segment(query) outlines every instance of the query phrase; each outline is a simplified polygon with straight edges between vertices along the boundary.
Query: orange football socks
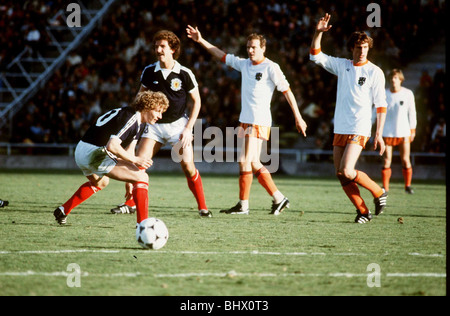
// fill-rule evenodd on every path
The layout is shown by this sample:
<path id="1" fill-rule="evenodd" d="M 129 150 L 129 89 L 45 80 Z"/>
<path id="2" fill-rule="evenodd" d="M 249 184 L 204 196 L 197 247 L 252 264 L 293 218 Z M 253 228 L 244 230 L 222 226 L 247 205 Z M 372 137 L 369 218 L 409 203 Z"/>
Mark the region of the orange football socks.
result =
<path id="1" fill-rule="evenodd" d="M 344 191 L 350 200 L 359 211 L 363 214 L 367 214 L 369 211 L 363 199 L 360 194 L 360 191 L 357 184 L 353 181 L 348 181 L 347 183 L 342 185 L 342 187 Z"/>
<path id="2" fill-rule="evenodd" d="M 278 190 L 273 180 L 271 175 L 268 170 L 264 167 L 263 167 L 256 172 L 255 173 L 256 178 L 257 176 L 258 181 L 266 190 L 269 194 L 271 196 L 273 196 L 276 191 L 278 191 Z"/>
<path id="3" fill-rule="evenodd" d="M 370 179 L 368 175 L 361 171 L 357 170 L 356 171 L 357 174 L 356 177 L 353 181 L 370 191 L 374 198 L 376 198 L 380 197 L 383 193 L 383 192 L 382 188 L 371 179 Z"/>
<path id="4" fill-rule="evenodd" d="M 390 180 L 392 173 L 392 169 L 390 168 L 383 168 L 381 172 L 382 179 L 382 183 L 385 190 L 388 191 L 389 191 L 389 186 Z"/>
<path id="5" fill-rule="evenodd" d="M 253 175 L 251 171 L 242 171 L 240 172 L 239 181 L 239 199 L 242 200 L 249 200 L 250 192 L 251 187 L 253 179 Z"/>
<path id="6" fill-rule="evenodd" d="M 405 187 L 411 186 L 413 170 L 412 171 L 412 167 L 408 168 L 403 168 L 402 171 L 404 179 L 405 185 Z"/>

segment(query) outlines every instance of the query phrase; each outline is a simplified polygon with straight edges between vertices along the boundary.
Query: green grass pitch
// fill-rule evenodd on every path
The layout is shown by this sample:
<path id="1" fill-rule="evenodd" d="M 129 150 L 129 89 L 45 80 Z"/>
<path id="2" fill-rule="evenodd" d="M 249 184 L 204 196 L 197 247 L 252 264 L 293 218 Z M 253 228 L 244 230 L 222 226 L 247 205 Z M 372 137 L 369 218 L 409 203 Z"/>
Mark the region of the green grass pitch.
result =
<path id="1" fill-rule="evenodd" d="M 86 179 L 79 172 L 19 171 L 0 171 L 0 198 L 10 200 L 10 206 L 0 209 L 0 295 L 112 295 L 213 296 L 382 295 L 446 295 L 446 187 L 444 182 L 413 181 L 414 195 L 405 195 L 402 182 L 392 181 L 386 212 L 364 225 L 353 223 L 356 212 L 335 178 L 318 179 L 273 175 L 277 186 L 290 200 L 291 207 L 277 217 L 270 215 L 271 199 L 255 178 L 251 191 L 249 216 L 220 214 L 219 209 L 234 206 L 238 196 L 238 177 L 202 174 L 208 206 L 213 213 L 213 218 L 201 218 L 197 215 L 196 204 L 182 173 L 164 174 L 150 174 L 150 216 L 162 219 L 168 227 L 170 235 L 167 245 L 159 250 L 143 250 L 135 240 L 135 215 L 112 215 L 109 210 L 117 204 L 123 202 L 124 184 L 115 181 L 69 214 L 67 226 L 60 226 L 54 221 L 53 210 L 68 199 Z M 368 205 L 373 210 L 373 199 L 366 190 L 360 189 Z"/>

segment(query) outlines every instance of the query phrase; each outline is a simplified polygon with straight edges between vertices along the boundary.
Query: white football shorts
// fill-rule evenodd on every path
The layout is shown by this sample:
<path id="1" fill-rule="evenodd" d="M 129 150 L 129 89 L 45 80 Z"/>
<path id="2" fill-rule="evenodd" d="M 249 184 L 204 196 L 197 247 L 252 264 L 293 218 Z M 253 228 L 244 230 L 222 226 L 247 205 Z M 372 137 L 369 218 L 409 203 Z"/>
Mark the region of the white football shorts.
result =
<path id="1" fill-rule="evenodd" d="M 181 117 L 181 118 L 171 123 L 158 123 L 151 125 L 146 123 L 146 127 L 141 137 L 144 138 L 149 138 L 154 140 L 164 145 L 169 144 L 172 146 L 179 142 L 180 136 L 187 124 L 189 120 L 185 117 Z"/>
<path id="2" fill-rule="evenodd" d="M 75 161 L 78 166 L 86 177 L 95 173 L 101 177 L 107 174 L 116 166 L 117 162 L 116 157 L 111 153 L 106 150 L 106 148 L 97 146 L 81 141 L 77 145 L 75 151 Z"/>

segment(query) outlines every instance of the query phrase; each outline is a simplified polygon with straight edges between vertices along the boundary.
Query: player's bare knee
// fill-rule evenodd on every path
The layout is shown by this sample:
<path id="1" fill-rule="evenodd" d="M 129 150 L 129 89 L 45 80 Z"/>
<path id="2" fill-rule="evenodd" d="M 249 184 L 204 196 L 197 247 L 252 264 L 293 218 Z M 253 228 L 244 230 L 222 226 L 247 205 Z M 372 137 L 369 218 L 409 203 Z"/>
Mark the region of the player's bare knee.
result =
<path id="1" fill-rule="evenodd" d="M 409 159 L 407 158 L 405 158 L 401 160 L 401 164 L 403 168 L 407 169 L 411 167 L 411 163 Z"/>
<path id="2" fill-rule="evenodd" d="M 243 161 L 239 162 L 239 167 L 241 171 L 251 171 L 252 169 L 251 163 L 246 161 Z"/>
<path id="3" fill-rule="evenodd" d="M 262 168 L 263 166 L 261 162 L 257 161 L 258 162 L 251 162 L 251 167 L 253 172 L 256 172 Z"/>
<path id="4" fill-rule="evenodd" d="M 96 186 L 101 189 L 102 189 L 102 190 L 108 186 L 109 182 L 109 178 L 108 177 L 104 177 L 101 179 L 102 180 L 98 182 Z"/>
<path id="5" fill-rule="evenodd" d="M 183 171 L 186 176 L 190 176 L 190 177 L 194 176 L 196 172 L 196 168 L 194 163 L 191 161 L 185 162 L 187 161 L 182 161 L 181 160 L 180 165 Z"/>
<path id="6" fill-rule="evenodd" d="M 149 177 L 147 173 L 146 174 L 145 170 L 142 170 L 137 173 L 137 181 L 141 182 L 145 182 L 148 183 L 149 179 Z"/>
<path id="7" fill-rule="evenodd" d="M 341 171 L 340 169 L 341 174 L 347 179 L 349 180 L 353 180 L 356 176 L 355 174 L 355 170 L 354 169 L 344 168 Z"/>
<path id="8" fill-rule="evenodd" d="M 339 170 L 336 173 L 337 178 L 338 178 L 342 185 L 346 185 L 347 184 L 355 178 L 352 175 L 351 170 L 347 169 L 343 168 L 345 169 Z"/>

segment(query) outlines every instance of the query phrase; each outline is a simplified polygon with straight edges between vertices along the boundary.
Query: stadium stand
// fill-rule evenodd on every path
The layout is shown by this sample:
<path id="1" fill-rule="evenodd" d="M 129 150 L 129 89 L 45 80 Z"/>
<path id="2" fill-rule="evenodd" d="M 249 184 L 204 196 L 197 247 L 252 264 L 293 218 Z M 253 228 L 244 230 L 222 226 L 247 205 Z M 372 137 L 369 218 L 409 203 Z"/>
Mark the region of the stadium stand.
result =
<path id="1" fill-rule="evenodd" d="M 1 130 L 0 141 L 15 143 L 38 143 L 53 144 L 76 143 L 86 128 L 101 112 L 130 102 L 136 94 L 142 69 L 154 61 L 150 44 L 152 33 L 163 28 L 173 30 L 182 40 L 182 52 L 180 62 L 192 68 L 198 80 L 203 104 L 200 116 L 204 126 L 236 126 L 240 107 L 240 78 L 238 73 L 217 62 L 212 62 L 210 56 L 186 36 L 185 28 L 187 24 L 199 26 L 208 40 L 228 52 L 246 56 L 245 46 L 246 36 L 252 32 L 264 33 L 268 40 L 267 57 L 279 63 L 287 77 L 308 125 L 308 140 L 303 140 L 295 131 L 295 125 L 289 113 L 289 106 L 281 95 L 275 94 L 272 104 L 274 124 L 280 127 L 282 147 L 331 149 L 332 117 L 334 110 L 336 78 L 309 62 L 309 46 L 316 20 L 326 12 L 332 13 L 333 34 L 323 38 L 323 50 L 337 56 L 349 56 L 345 49 L 346 38 L 355 30 L 367 31 L 374 38 L 375 46 L 368 57 L 386 71 L 393 67 L 407 68 L 435 44 L 444 40 L 445 1 L 382 1 L 382 28 L 369 28 L 366 22 L 368 1 L 315 1 L 309 0 L 287 1 L 270 0 L 258 1 L 229 0 L 215 1 L 144 1 L 124 0 L 116 2 L 82 43 L 72 50 L 39 90 L 12 116 L 7 117 L 9 129 Z M 445 76 L 444 66 L 423 71 L 419 86 L 411 87 L 415 92 L 419 122 L 417 139 L 412 146 L 412 151 L 429 152 L 445 152 L 444 90 Z M 0 52 L 2 69 L 20 55 L 26 45 L 25 30 L 32 28 L 24 10 L 13 1 L 8 1 L 0 7 L 1 23 L 7 26 L 7 36 L 3 38 L 1 47 L 8 47 Z M 61 7 L 61 1 L 53 1 L 47 11 L 42 9 L 49 1 L 31 1 L 41 4 L 35 19 L 48 22 L 48 16 L 53 16 Z M 51 38 L 44 36 L 44 48 L 38 47 L 38 52 L 48 49 Z M 6 90 L 5 80 L 0 88 Z M 39 21 L 34 25 L 44 25 Z"/>
<path id="2" fill-rule="evenodd" d="M 56 69 L 60 68 L 66 59 L 70 60 L 69 52 L 73 51 L 95 27 L 97 23 L 115 0 L 101 0 L 93 2 L 88 2 L 86 7 L 81 1 L 77 3 L 79 10 L 79 26 L 71 27 L 73 22 L 69 16 L 72 11 L 69 6 L 63 5 L 63 1 L 25 1 L 24 3 L 9 1 L 0 6 L 0 24 L 6 31 L 1 37 L 0 66 L 0 128 L 18 112 L 22 107 L 38 90 L 43 89 L 45 84 Z"/>

